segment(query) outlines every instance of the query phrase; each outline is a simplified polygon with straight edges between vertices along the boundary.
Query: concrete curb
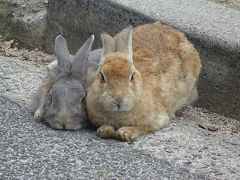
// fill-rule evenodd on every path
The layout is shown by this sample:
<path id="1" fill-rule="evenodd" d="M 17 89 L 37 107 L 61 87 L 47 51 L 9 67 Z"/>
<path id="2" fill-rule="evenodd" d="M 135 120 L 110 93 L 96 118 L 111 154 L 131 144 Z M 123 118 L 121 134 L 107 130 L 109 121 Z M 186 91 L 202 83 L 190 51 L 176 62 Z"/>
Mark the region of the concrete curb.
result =
<path id="1" fill-rule="evenodd" d="M 171 25 L 186 33 L 188 37 L 195 45 L 199 51 L 203 62 L 203 69 L 199 85 L 199 89 L 200 97 L 197 105 L 218 113 L 230 116 L 239 119 L 240 111 L 240 94 L 239 96 L 240 87 L 240 20 L 239 22 L 240 12 L 215 4 L 205 0 L 194 1 L 180 0 L 171 0 L 167 1 L 161 0 L 149 0 L 145 1 L 135 0 L 130 1 L 126 0 L 94 0 L 90 1 L 84 0 L 49 0 L 49 5 L 47 19 L 49 40 L 53 43 L 53 38 L 58 34 L 63 34 L 68 40 L 73 51 L 92 34 L 96 34 L 95 46 L 101 47 L 99 35 L 105 31 L 114 34 L 130 24 L 134 26 L 157 20 Z M 50 45 L 48 49 L 53 49 Z"/>

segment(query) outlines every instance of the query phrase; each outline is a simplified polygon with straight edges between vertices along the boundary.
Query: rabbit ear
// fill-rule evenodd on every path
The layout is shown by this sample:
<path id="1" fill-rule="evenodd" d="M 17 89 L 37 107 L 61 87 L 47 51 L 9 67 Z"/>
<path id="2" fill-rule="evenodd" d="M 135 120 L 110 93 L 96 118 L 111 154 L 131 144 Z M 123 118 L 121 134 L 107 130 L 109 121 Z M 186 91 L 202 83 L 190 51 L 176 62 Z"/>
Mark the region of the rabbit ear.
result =
<path id="1" fill-rule="evenodd" d="M 72 65 L 72 70 L 70 70 L 74 73 L 75 72 L 80 73 L 81 76 L 83 80 L 86 78 L 87 71 L 88 57 L 92 47 L 92 45 L 94 41 L 94 35 L 91 35 L 85 42 L 73 58 Z"/>
<path id="2" fill-rule="evenodd" d="M 105 55 L 115 52 L 115 39 L 111 36 L 108 34 L 105 33 L 101 34 L 101 35 L 103 47 L 103 55 Z"/>
<path id="3" fill-rule="evenodd" d="M 100 64 L 103 64 L 104 58 L 105 60 L 104 55 L 106 55 L 110 53 L 119 52 L 130 55 L 129 56 L 129 60 L 131 63 L 133 62 L 132 57 L 132 26 L 131 26 L 127 28 L 118 33 L 114 38 L 111 36 L 105 33 L 101 34 L 103 46 L 103 55 L 102 55 Z"/>
<path id="4" fill-rule="evenodd" d="M 116 52 L 120 52 L 128 54 L 131 58 L 129 59 L 132 59 L 132 27 L 129 27 L 125 29 L 120 32 L 114 37 L 115 39 Z"/>
<path id="5" fill-rule="evenodd" d="M 71 64 L 70 55 L 67 44 L 66 40 L 60 35 L 58 35 L 55 40 L 55 51 L 57 58 L 58 66 L 60 70 L 61 71 L 65 73 L 69 73 L 71 69 Z"/>

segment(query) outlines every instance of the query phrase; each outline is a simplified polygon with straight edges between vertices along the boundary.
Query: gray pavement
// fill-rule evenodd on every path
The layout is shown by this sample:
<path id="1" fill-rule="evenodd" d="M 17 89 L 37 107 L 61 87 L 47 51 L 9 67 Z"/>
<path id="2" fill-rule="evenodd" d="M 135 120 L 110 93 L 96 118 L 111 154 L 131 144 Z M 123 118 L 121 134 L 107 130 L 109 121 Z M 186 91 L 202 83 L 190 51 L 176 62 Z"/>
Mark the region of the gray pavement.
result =
<path id="1" fill-rule="evenodd" d="M 125 179 L 240 179 L 240 125 L 239 121 L 214 114 L 202 109 L 192 107 L 188 107 L 179 113 L 169 128 L 163 130 L 152 134 L 141 137 L 135 141 L 128 143 L 119 142 L 114 140 L 104 140 L 97 138 L 94 130 L 70 131 L 55 131 L 43 124 L 34 122 L 31 114 L 28 109 L 29 100 L 32 94 L 45 74 L 45 67 L 31 62 L 21 61 L 17 58 L 9 58 L 0 56 L 0 150 L 0 179 L 103 179 L 112 179 L 116 178 Z M 218 129 L 216 132 L 209 131 L 199 127 L 199 123 L 206 125 L 210 124 Z"/>
<path id="2" fill-rule="evenodd" d="M 150 152 L 134 149 L 132 144 L 128 145 L 120 142 L 112 141 L 107 141 L 101 140 L 96 137 L 94 132 L 88 131 L 78 131 L 74 132 L 54 131 L 42 125 L 34 123 L 28 111 L 9 99 L 4 98 L 0 98 L 1 107 L 4 106 L 1 110 L 1 154 L 0 158 L 1 162 L 0 174 L 3 179 L 13 179 L 18 178 L 22 179 L 39 178 L 52 178 L 62 179 L 67 178 L 71 179 L 102 178 L 125 177 L 131 178 L 144 177 L 149 179 L 161 177 L 172 178 L 204 177 L 194 173 L 190 173 L 187 168 L 182 169 L 168 162 L 166 158 L 156 158 Z"/>

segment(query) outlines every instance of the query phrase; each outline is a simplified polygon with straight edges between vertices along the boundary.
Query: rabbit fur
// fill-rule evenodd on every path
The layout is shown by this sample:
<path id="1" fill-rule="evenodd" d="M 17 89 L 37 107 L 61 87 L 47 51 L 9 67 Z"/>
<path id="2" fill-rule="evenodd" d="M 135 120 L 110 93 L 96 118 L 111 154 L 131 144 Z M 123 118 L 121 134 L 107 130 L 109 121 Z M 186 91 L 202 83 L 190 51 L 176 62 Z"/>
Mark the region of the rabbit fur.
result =
<path id="1" fill-rule="evenodd" d="M 86 81 L 90 79 L 86 77 L 89 73 L 89 77 L 94 76 L 94 69 L 97 69 L 102 51 L 100 50 L 91 51 L 92 44 L 94 40 L 94 36 L 89 37 L 88 39 L 78 51 L 75 56 L 70 55 L 67 45 L 66 40 L 60 35 L 55 38 L 55 52 L 58 59 L 54 61 L 47 66 L 48 71 L 47 76 L 43 81 L 34 96 L 31 105 L 31 111 L 34 112 L 34 119 L 38 121 L 44 121 L 48 123 L 52 129 L 60 129 L 73 130 L 80 129 L 85 127 L 87 123 L 87 116 L 85 108 L 82 101 L 85 96 L 85 91 Z"/>
<path id="2" fill-rule="evenodd" d="M 102 34 L 103 52 L 96 74 L 92 82 L 88 84 L 86 100 L 86 105 L 90 121 L 98 128 L 97 133 L 100 138 L 112 138 L 124 141 L 128 141 L 136 138 L 143 134 L 150 133 L 168 126 L 176 111 L 191 103 L 197 99 L 197 83 L 201 68 L 201 64 L 199 54 L 192 44 L 188 41 L 184 34 L 174 28 L 156 21 L 155 23 L 138 26 L 133 29 L 130 27 L 123 30 L 113 37 L 105 33 Z"/>

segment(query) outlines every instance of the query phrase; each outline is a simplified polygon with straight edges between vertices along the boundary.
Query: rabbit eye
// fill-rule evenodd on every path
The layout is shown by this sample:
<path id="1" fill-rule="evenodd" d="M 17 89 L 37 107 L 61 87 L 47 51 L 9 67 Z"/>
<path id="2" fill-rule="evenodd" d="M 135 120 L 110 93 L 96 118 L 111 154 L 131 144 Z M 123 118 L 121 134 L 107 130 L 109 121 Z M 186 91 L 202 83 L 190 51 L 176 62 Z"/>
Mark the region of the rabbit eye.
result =
<path id="1" fill-rule="evenodd" d="M 132 76 L 131 74 L 130 82 L 132 82 L 134 80 L 135 76 L 135 72 L 133 72 Z"/>
<path id="2" fill-rule="evenodd" d="M 106 82 L 103 74 L 100 72 L 101 82 L 104 83 Z"/>
<path id="3" fill-rule="evenodd" d="M 51 118 L 56 118 L 56 114 L 52 114 L 48 117 Z"/>

